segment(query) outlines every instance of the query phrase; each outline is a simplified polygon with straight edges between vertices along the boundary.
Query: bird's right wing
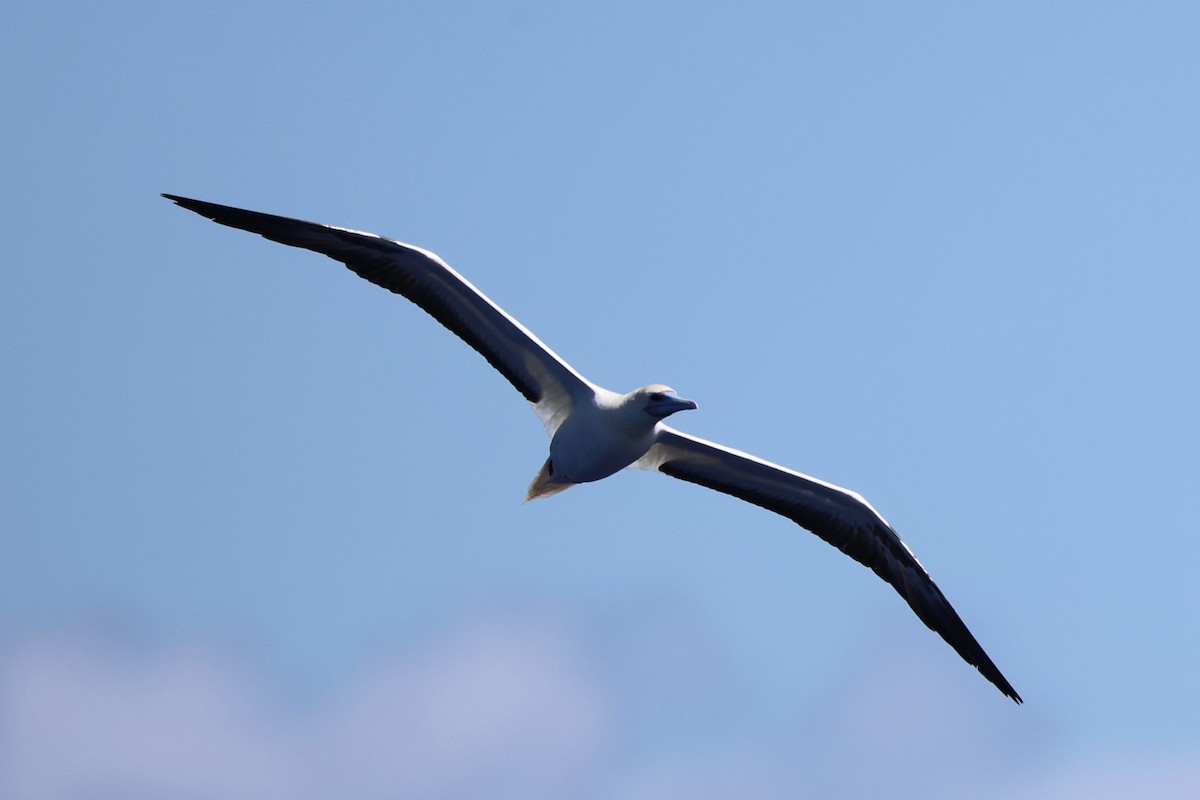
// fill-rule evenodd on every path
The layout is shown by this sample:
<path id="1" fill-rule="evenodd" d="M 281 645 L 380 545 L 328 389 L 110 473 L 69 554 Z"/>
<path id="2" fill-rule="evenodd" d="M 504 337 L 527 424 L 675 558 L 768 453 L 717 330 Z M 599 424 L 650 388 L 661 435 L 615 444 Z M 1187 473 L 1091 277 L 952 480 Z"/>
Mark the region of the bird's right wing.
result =
<path id="1" fill-rule="evenodd" d="M 321 253 L 342 262 L 358 275 L 413 302 L 474 348 L 532 404 L 552 435 L 578 398 L 590 396 L 596 388 L 521 324 L 472 285 L 434 253 L 377 235 L 166 194 L 162 195 L 178 205 L 224 225 L 256 233 L 273 241 Z"/>
<path id="2" fill-rule="evenodd" d="M 660 426 L 658 440 L 638 465 L 742 499 L 792 520 L 872 570 L 903 597 L 920 619 L 955 649 L 957 653 L 1012 700 L 1021 703 L 1021 698 L 999 671 L 913 553 L 878 512 L 858 494 L 727 447 Z"/>

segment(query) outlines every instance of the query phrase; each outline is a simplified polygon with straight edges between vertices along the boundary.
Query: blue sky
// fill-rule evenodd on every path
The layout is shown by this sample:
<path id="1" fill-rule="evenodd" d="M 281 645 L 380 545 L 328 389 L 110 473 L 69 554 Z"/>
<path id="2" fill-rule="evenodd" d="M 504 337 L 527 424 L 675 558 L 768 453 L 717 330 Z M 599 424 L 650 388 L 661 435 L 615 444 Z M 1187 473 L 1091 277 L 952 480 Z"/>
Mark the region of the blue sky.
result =
<path id="1" fill-rule="evenodd" d="M 1197 483 L 1200 152 L 1198 13 L 1188 3 L 843 4 L 247 3 L 195 6 L 16 3 L 0 33 L 6 269 L 0 271 L 0 468 L 0 793 L 14 798 L 187 797 L 850 797 L 1193 797 L 1200 789 L 1200 644 L 1193 497 Z M 435 250 L 595 382 L 620 391 L 662 380 L 702 405 L 678 426 L 861 492 L 897 527 L 1027 703 L 1018 709 L 955 656 L 875 576 L 780 517 L 661 476 L 632 472 L 537 503 L 520 503 L 548 443 L 528 404 L 478 357 L 419 310 L 323 259 L 213 225 L 158 198 L 163 191 L 378 232 Z"/>

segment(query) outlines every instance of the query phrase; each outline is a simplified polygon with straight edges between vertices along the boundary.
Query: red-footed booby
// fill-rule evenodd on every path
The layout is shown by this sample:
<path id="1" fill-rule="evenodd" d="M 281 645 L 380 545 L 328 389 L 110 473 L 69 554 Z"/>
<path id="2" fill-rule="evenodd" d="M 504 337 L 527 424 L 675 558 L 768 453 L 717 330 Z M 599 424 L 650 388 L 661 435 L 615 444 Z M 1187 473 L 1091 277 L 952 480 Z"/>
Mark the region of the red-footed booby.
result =
<path id="1" fill-rule="evenodd" d="M 531 403 L 551 437 L 549 456 L 529 488 L 527 500 L 551 495 L 577 484 L 600 480 L 630 466 L 650 469 L 745 500 L 796 522 L 873 571 L 904 598 L 919 618 L 1002 692 L 1019 704 L 1023 701 L 975 639 L 918 559 L 879 513 L 859 494 L 723 446 L 669 428 L 662 420 L 676 412 L 698 408 L 695 402 L 678 397 L 668 386 L 652 384 L 622 395 L 591 383 L 434 253 L 374 234 L 246 210 L 165 194 L 166 199 L 220 224 L 256 233 L 273 241 L 318 252 L 340 261 L 361 277 L 412 301 L 475 349 Z"/>

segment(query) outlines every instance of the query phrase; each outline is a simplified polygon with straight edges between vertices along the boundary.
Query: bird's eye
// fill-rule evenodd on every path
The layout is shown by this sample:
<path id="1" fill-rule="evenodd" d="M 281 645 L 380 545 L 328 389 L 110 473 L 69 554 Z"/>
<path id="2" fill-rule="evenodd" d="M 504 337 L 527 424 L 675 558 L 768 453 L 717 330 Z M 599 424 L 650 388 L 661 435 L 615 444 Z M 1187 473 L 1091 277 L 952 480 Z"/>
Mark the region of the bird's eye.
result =
<path id="1" fill-rule="evenodd" d="M 650 401 L 655 403 L 662 402 L 665 398 L 665 394 L 661 392 L 654 392 L 649 395 Z"/>

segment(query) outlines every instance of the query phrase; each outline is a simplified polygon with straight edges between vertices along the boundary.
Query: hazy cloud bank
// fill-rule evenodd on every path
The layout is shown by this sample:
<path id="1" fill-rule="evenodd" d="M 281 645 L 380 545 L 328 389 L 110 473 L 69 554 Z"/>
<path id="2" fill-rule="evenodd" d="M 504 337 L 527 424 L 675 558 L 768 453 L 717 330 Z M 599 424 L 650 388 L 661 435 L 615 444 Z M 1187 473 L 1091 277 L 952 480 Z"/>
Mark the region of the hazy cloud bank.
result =
<path id="1" fill-rule="evenodd" d="M 263 671 L 219 647 L 132 647 L 95 634 L 77 632 L 24 638 L 0 653 L 0 795 L 17 800 L 184 798 L 190 800 L 355 797 L 605 798 L 838 796 L 843 797 L 1003 797 L 1021 800 L 1147 796 L 1177 798 L 1200 796 L 1200 751 L 1057 763 L 1043 735 L 1029 736 L 1028 715 L 963 694 L 937 670 L 899 651 L 880 682 L 881 664 L 850 668 L 817 706 L 781 727 L 738 715 L 730 681 L 700 631 L 667 616 L 588 637 L 569 623 L 516 613 L 461 621 L 415 650 L 377 657 L 326 698 L 300 707 L 273 691 Z"/>

